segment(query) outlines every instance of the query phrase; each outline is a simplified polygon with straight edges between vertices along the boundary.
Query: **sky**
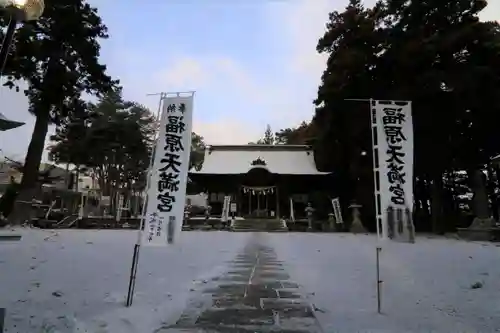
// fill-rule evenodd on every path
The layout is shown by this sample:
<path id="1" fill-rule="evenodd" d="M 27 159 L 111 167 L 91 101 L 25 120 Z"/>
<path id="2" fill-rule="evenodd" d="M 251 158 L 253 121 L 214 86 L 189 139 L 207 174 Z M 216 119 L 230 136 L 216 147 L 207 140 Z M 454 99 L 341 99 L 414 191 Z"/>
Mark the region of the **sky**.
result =
<path id="1" fill-rule="evenodd" d="M 110 38 L 101 42 L 101 61 L 108 66 L 109 75 L 120 79 L 125 99 L 138 102 L 157 112 L 159 97 L 147 95 L 162 92 L 195 91 L 193 130 L 203 136 L 207 144 L 246 144 L 261 138 L 268 123 L 274 131 L 297 125 L 312 118 L 314 111 L 313 103 L 327 58 L 316 53 L 317 39 L 323 35 L 329 12 L 344 9 L 348 0 L 143 0 L 91 0 L 91 4 L 98 8 L 99 13 L 109 30 Z M 27 123 L 18 129 L 0 133 L 0 155 L 22 160 L 27 150 L 35 119 L 27 112 L 28 102 L 24 94 L 0 87 L 0 98 L 3 106 L 0 111 L 8 118 Z M 500 0 L 490 0 L 490 4 L 480 17 L 484 20 L 500 20 Z M 375 1 L 370 0 L 364 3 L 371 6 Z"/>

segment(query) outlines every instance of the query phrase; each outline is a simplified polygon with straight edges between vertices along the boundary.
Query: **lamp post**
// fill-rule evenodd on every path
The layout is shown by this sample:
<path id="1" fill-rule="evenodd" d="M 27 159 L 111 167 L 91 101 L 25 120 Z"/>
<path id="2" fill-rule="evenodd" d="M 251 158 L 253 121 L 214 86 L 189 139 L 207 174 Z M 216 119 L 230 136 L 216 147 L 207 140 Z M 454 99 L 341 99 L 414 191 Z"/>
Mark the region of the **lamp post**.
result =
<path id="1" fill-rule="evenodd" d="M 0 0 L 0 9 L 8 13 L 9 17 L 9 24 L 2 43 L 0 51 L 0 76 L 3 72 L 9 51 L 18 22 L 37 20 L 42 14 L 44 10 L 44 0 Z"/>

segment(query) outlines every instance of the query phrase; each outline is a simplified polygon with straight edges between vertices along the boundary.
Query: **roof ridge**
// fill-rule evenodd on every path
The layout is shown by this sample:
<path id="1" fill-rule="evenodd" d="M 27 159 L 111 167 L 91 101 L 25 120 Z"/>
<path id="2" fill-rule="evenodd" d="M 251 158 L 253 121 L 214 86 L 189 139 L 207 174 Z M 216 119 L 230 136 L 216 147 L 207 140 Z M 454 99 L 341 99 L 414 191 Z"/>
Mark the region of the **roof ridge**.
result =
<path id="1" fill-rule="evenodd" d="M 266 151 L 271 150 L 294 151 L 309 151 L 314 149 L 311 145 L 288 145 L 282 144 L 276 145 L 254 144 L 250 144 L 248 145 L 207 145 L 206 150 L 216 150 L 249 151 L 254 151 L 259 150 Z"/>
<path id="2" fill-rule="evenodd" d="M 314 151 L 310 146 L 304 145 L 299 145 L 295 146 L 289 145 L 222 145 L 218 146 L 208 146 L 205 152 L 205 159 L 200 170 L 196 171 L 191 170 L 190 173 L 195 174 L 245 174 L 255 168 L 265 168 L 271 173 L 279 174 L 298 175 L 315 175 L 328 174 L 323 172 L 318 171 L 314 158 Z"/>

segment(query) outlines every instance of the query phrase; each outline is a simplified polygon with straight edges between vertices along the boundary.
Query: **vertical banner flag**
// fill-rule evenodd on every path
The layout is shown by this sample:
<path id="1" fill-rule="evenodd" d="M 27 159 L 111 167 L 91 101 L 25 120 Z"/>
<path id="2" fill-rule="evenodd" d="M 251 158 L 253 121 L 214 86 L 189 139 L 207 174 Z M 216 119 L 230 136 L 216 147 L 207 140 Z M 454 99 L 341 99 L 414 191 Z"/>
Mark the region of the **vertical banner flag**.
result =
<path id="1" fill-rule="evenodd" d="M 188 173 L 191 143 L 193 104 L 193 94 L 187 97 L 176 94 L 172 98 L 167 95 L 163 100 L 159 132 L 152 165 L 150 182 L 147 194 L 147 208 L 144 217 L 144 229 L 142 233 L 142 244 L 154 246 L 172 244 L 180 236 L 184 215 L 184 208 L 186 200 L 186 188 Z"/>
<path id="2" fill-rule="evenodd" d="M 335 223 L 339 224 L 343 224 L 344 223 L 341 210 L 339 198 L 335 198 L 331 200 L 335 218 Z"/>
<path id="3" fill-rule="evenodd" d="M 393 239 L 408 233 L 410 226 L 403 226 L 405 218 L 406 223 L 413 223 L 406 218 L 405 210 L 413 213 L 413 130 L 411 102 L 381 101 L 373 100 L 371 104 L 374 166 L 377 221 L 377 231 L 380 237 Z M 388 224 L 388 211 L 394 211 L 398 217 L 400 226 L 396 229 Z"/>

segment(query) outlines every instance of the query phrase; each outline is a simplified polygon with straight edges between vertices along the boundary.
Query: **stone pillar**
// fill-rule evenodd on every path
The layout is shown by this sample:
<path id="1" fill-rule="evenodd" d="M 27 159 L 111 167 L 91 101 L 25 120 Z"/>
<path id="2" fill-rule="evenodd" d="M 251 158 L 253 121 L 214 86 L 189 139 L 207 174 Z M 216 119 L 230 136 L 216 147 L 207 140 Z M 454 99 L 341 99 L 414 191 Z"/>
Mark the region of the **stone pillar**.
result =
<path id="1" fill-rule="evenodd" d="M 349 206 L 349 209 L 351 209 L 352 218 L 352 222 L 350 227 L 350 231 L 353 233 L 366 233 L 367 231 L 364 227 L 361 221 L 360 216 L 360 209 L 362 206 L 355 203 L 354 203 Z"/>
<path id="2" fill-rule="evenodd" d="M 241 189 L 239 186 L 238 189 L 236 193 L 237 212 L 236 214 L 238 215 L 238 214 L 242 215 L 242 200 Z"/>
<path id="3" fill-rule="evenodd" d="M 334 231 L 335 229 L 335 218 L 333 213 L 329 213 L 328 215 L 329 227 L 330 231 Z"/>
<path id="4" fill-rule="evenodd" d="M 409 243 L 415 243 L 415 229 L 413 223 L 413 217 L 412 213 L 409 208 L 406 208 L 405 211 L 406 221 L 407 225 L 408 239 Z"/>

